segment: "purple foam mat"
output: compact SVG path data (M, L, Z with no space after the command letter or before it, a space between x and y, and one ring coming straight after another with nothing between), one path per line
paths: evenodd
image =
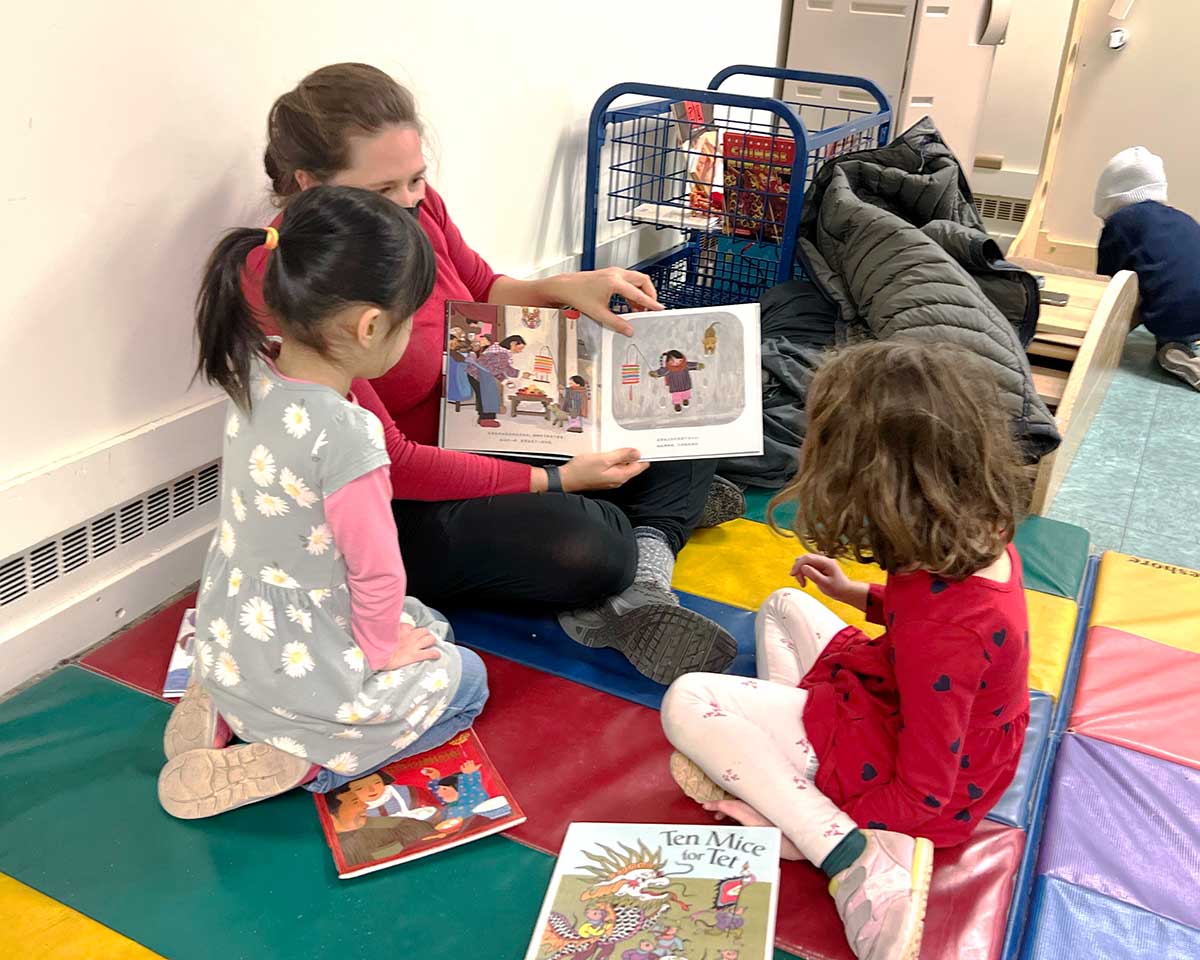
M1037 871L1087 888L1196 928L1200 923L1200 771L1072 733L1064 738L1059 750Z

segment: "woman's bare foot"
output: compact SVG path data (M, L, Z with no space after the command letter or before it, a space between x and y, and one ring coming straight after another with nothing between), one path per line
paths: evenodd
M776 826L746 802L735 799L728 799L715 802L703 804L704 809L714 813L718 819L728 817L735 820L745 826L760 827L771 827ZM781 859L790 860L802 860L806 859L787 836L781 834Z

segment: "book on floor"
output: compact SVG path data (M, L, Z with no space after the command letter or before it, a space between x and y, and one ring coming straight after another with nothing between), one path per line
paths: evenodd
M326 794L314 794L318 815L339 876L344 879L391 867L495 834L525 822L526 818L473 731L467 730L436 749L389 764L376 772L359 777Z
M574 823L569 826L525 960L565 960L578 956L614 957L623 960L654 960L707 957L711 960L769 960L773 953L779 870L780 834L776 828L648 824Z
M189 608L183 616L172 652L163 686L163 697L167 699L180 699L184 694L188 684L194 659L193 648L196 626L197 609Z
M757 303L628 315L635 332L631 338L609 331L574 310L453 302L447 303L447 354L441 420L441 446L462 451L544 458L569 458L579 454L633 447L647 460L683 460L755 455L763 453L760 322Z

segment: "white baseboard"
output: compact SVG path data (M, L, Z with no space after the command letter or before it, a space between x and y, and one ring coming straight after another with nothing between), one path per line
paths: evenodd
M71 456L0 483L0 559L16 554L87 519L93 517L220 456L225 399L223 393Z
M164 600L196 582L213 532L213 524L208 524L123 567L106 579L96 582L48 607L42 606L29 610L24 618L5 623L0 630L0 695L99 642L156 607Z

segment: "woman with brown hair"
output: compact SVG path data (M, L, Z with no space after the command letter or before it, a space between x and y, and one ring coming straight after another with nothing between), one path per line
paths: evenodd
M713 478L712 460L645 464L634 449L583 455L561 466L540 466L437 449L446 300L463 300L530 306L573 307L617 331L629 332L628 323L608 309L613 294L622 296L636 309L662 309L648 277L616 268L525 282L497 274L466 244L439 194L427 184L421 127L412 94L383 72L366 64L344 63L318 69L275 102L268 116L265 167L278 206L317 184L356 186L377 191L414 215L434 246L438 273L433 294L414 316L410 345L401 360L384 376L352 385L357 400L383 421L392 467L393 509L412 594L433 603L534 604L562 611L559 622L577 643L619 649L642 674L664 684L687 670L724 670L736 654L734 638L716 624L679 606L670 586L675 557L700 519ZM247 258L244 284L265 331L274 333L274 323L260 298L268 251L262 247Z

